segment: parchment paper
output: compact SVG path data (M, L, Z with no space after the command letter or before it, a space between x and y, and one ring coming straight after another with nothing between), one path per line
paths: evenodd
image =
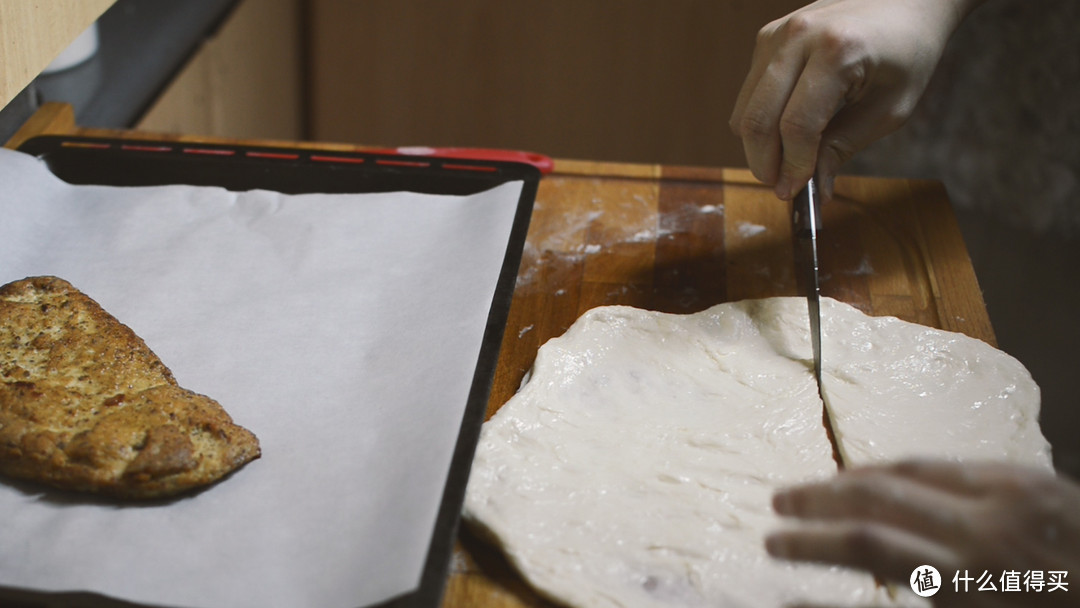
M522 184L518 181L469 197L401 193L358 195L285 195L263 191L235 193L215 188L181 186L132 188L67 185L53 176L35 157L0 149L0 283L48 273L69 280L142 337L174 373L181 386L212 396L260 439L264 455L222 483L195 495L162 504L126 506L58 497L54 493L0 480L0 585L51 591L90 591L153 605L200 607L354 607L380 601L417 588Z

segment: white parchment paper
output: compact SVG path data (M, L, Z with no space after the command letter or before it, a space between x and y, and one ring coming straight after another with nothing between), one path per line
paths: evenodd
M0 481L0 585L56 591L91 591L154 605L193 607L354 607L383 600L417 588L522 184L517 181L471 197L438 196L403 193L358 195L285 195L263 191L240 193L202 187L124 188L68 185L55 178L35 157L0 149L0 284L34 275L54 274L71 282L140 335L174 373L181 386L212 396L261 440L263 456L210 490L166 504L124 506L57 499L50 493Z

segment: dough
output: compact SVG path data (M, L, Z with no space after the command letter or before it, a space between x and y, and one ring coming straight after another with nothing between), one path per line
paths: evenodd
M587 312L563 335L542 346L528 381L483 427L465 501L465 520L495 540L522 575L540 592L569 606L679 607L780 607L796 601L835 606L890 605L886 592L866 575L852 571L776 560L764 553L763 536L782 524L771 508L771 495L780 487L830 476L837 471L812 371L805 298L775 298L722 304L694 315L673 315L623 307L603 307ZM1049 450L1037 427L1038 390L1017 361L971 338L897 321L873 319L842 303L823 301L826 388L844 452L862 463L915 452L960 457L984 456L1047 464ZM962 382L940 382L962 370Z
M824 391L844 463L853 466L917 456L953 459L994 459L1052 469L1050 446L1042 434L1038 422L1040 391L1027 370L1015 359L983 342L962 334L947 332L889 317L869 317L853 307L830 299L822 300ZM798 315L798 300L786 302L785 314Z

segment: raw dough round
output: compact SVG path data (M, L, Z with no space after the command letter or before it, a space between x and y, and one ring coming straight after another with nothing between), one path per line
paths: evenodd
M836 470L812 370L805 298L776 298L722 304L693 315L673 315L623 307L603 307L587 312L563 335L542 346L525 386L484 425L464 506L466 520L497 541L511 562L538 591L564 604L586 607L777 607L800 601L833 606L895 605L870 577L854 571L773 560L763 549L763 535L782 524L770 507L772 493L780 487L831 476ZM860 464L912 454L967 458L984 457L1049 465L1049 450L1037 426L1038 390L1019 362L977 340L896 320L872 318L847 305L826 298L823 303L825 386L842 451ZM914 595L899 602L925 606Z

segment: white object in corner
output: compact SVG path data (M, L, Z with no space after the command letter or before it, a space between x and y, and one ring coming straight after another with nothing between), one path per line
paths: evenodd
M79 65L94 56L98 49L99 44L97 23L95 22L86 29L45 68L42 73L46 74L61 71Z

